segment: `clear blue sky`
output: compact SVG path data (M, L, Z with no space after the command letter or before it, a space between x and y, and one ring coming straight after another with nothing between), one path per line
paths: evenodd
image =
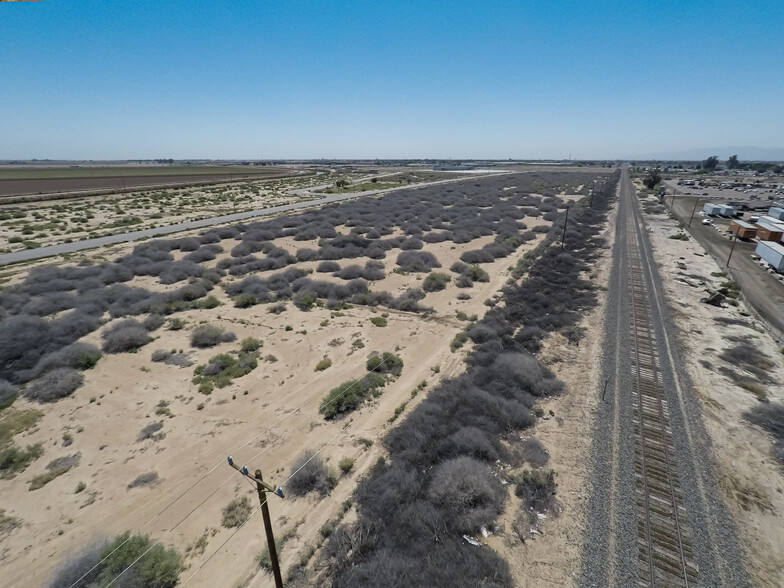
M0 158L362 158L366 157L519 158L604 158L723 145L784 146L784 4L781 0L536 1L375 1L125 0L44 0L36 2L0 2Z

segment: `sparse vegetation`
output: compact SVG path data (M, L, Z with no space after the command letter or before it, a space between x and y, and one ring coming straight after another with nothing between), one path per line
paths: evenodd
M177 584L182 566L182 558L178 552L171 548L166 548L146 535L132 535L127 532L117 536L110 542L103 545L94 543L74 554L69 554L63 559L55 572L49 585L53 588L68 588L72 586L84 587L97 585L106 586L134 563L133 571L122 576L122 587L127 588L173 588Z
M315 492L323 496L327 495L337 484L336 476L313 451L306 451L295 460L292 467L291 478L288 482L286 489L291 496L303 496L311 492Z
M219 327L212 325L204 324L196 327L192 333L191 338L191 346L199 348L205 348L215 346L222 342L228 342L232 341L237 337L231 332L227 332Z
M248 520L252 512L250 500L246 495L241 497L234 499L222 510L222 516L221 523L223 527L230 528L238 527Z
M344 475L349 473L353 469L354 463L354 459L350 457L343 457L339 462L339 467L341 471Z
M386 318L384 317L379 316L377 317L372 317L370 318L370 322L374 325L378 327L386 327L388 323Z
M315 368L315 371L323 371L329 368L332 364L332 360L329 358L324 358L318 362Z
M776 403L758 404L750 410L744 413L744 417L750 422L760 427L772 435L773 439L773 454L782 466L784 466L784 405Z
M142 487L146 487L155 486L160 483L160 479L158 473L155 471L151 471L139 475L131 482L128 484L127 489L132 489Z

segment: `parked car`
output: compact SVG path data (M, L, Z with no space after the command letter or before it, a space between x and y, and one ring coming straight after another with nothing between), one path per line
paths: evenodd
M707 218L703 219L701 220L703 221L701 221L703 225L711 225L712 223L711 219Z

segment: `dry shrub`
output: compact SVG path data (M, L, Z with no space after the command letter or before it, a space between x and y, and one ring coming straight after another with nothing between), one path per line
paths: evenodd
M326 495L336 486L336 477L313 451L308 450L301 454L292 466L292 476L286 487L287 492L293 496L303 496L311 492L316 492L322 496Z
M444 462L436 467L428 491L428 498L446 511L448 518L448 525L458 533L470 533L478 531L482 525L491 526L502 509L506 493L502 485L487 465L471 457L461 456Z
M70 395L83 384L83 376L79 371L72 368L56 368L43 376L27 385L24 391L24 395L30 400L41 402L51 402Z
M155 470L138 475L133 481L128 484L127 489L131 489L139 487L144 487L155 486L160 483L160 479L158 474Z
M134 319L129 319L118 322L102 332L103 344L103 351L110 353L117 353L133 351L150 342L152 339L147 329L140 323Z
M247 496L242 496L231 501L222 511L222 516L221 523L224 527L229 528L238 527L247 521L252 512L251 502Z
M532 466L537 468L545 466L549 460L549 454L541 443L534 436L524 441L522 449L524 459Z
M774 440L773 451L774 455L779 462L784 466L784 405L773 403L768 404L761 404L744 413L744 417L750 422L760 427L772 435Z

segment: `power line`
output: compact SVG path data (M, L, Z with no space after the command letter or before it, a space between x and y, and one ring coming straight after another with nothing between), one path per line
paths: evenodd
M130 535L119 545L97 563L81 577L68 588L73 588L85 577L111 556L141 530L148 525L200 483L223 462L219 462L188 488L138 530ZM207 497L141 555L109 583L107 587L112 584L158 544L175 529L200 507L231 479L233 473ZM270 431L279 424L297 412L319 394L317 392L287 414L239 447L236 451L243 449L263 434ZM360 385L362 381L358 380L324 405L328 406L347 393L356 386ZM338 436L340 432L335 437L308 460L283 483L288 481ZM252 461L274 446L270 445L254 456L251 460ZM380 362L374 371L378 371L378 369L393 358L389 357Z
M210 556L206 561L202 563L186 581L182 585L186 584L216 555L253 515L257 511L262 507L260 506L253 510L246 521L241 524ZM341 430L329 441L326 443L304 463L295 471L280 485L283 486L289 481L311 461L323 451L326 447L330 445L344 432ZM273 546L269 546L269 549L273 549Z

